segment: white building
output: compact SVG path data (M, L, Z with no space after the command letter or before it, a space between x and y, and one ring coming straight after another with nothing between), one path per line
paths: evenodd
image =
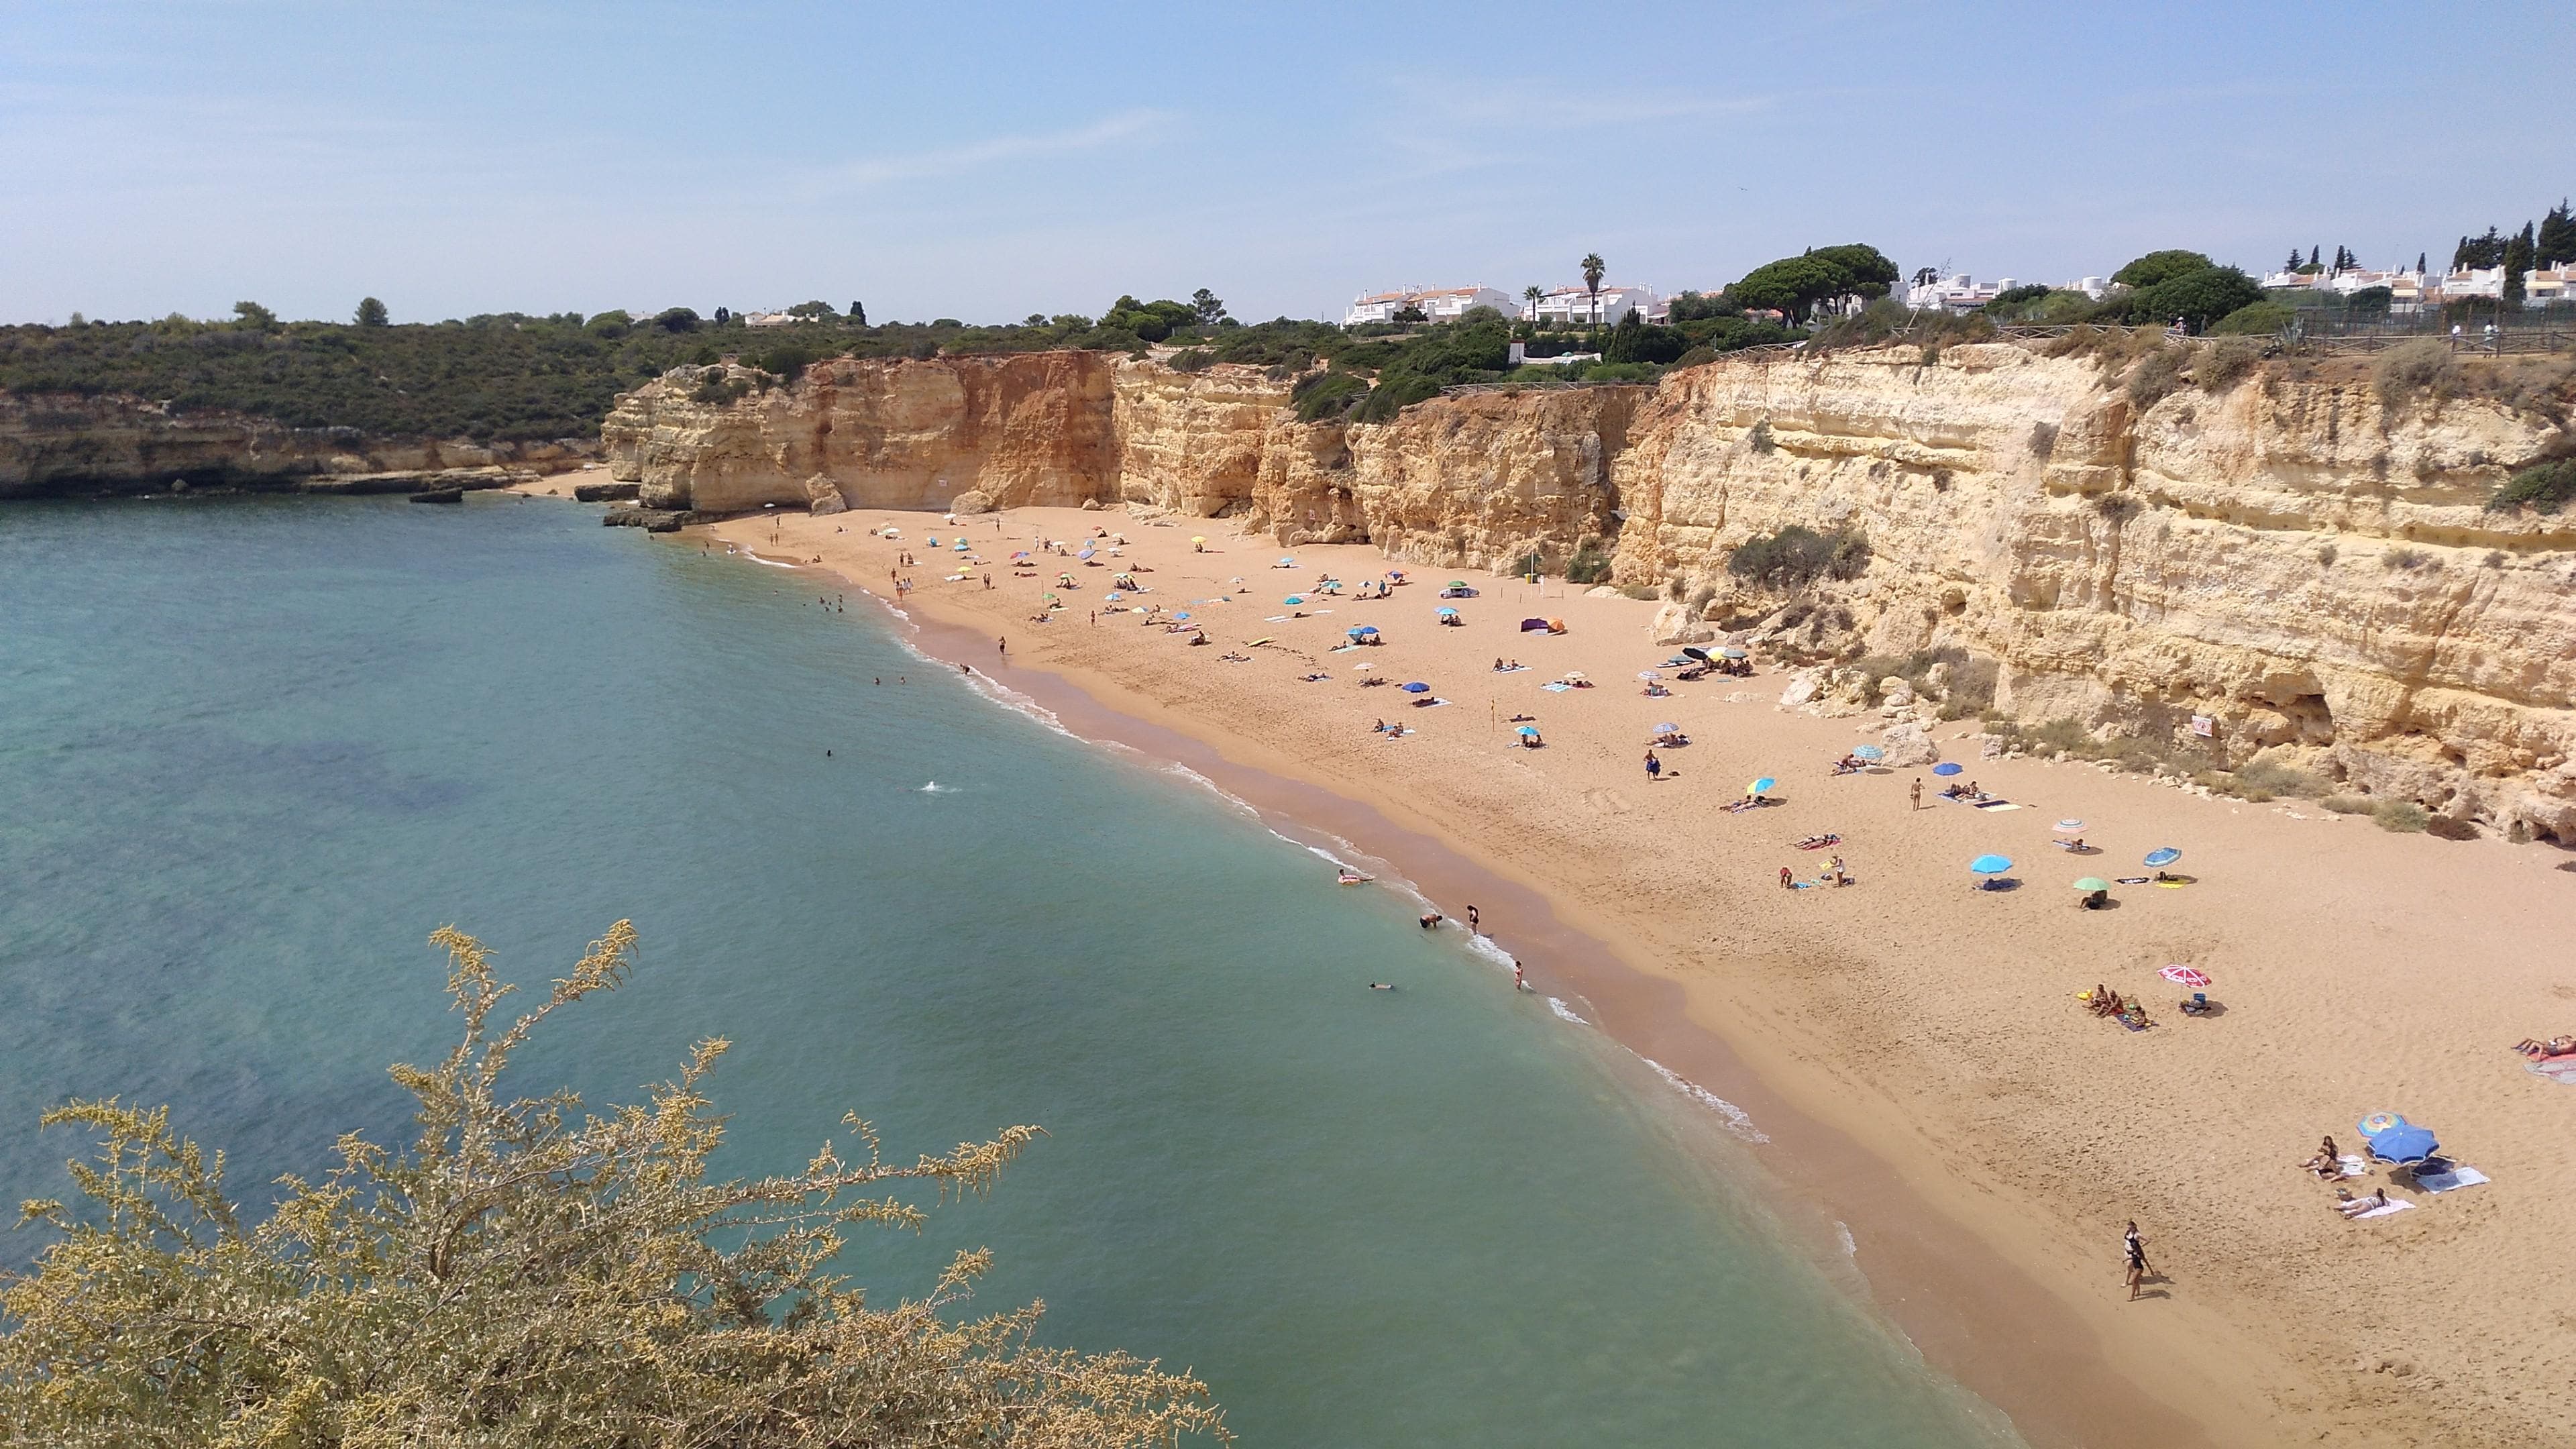
M1358 296L1345 320L1345 326L1390 322L1408 307L1417 308L1429 322L1453 321L1474 307L1490 307L1508 317L1515 315L1520 303L1506 292L1479 284L1453 288L1409 288Z
M1982 308L2002 293L2023 284L2008 276L1984 283L1975 282L1970 275L1962 273L1928 283L1908 287L1905 293L1906 306L1918 310L1947 310L1961 314ZM2080 292L2097 302L2116 286L2097 276L2087 276L2057 285L2056 290Z
M1633 310L1647 314L1640 320L1659 320L1667 311L1661 299L1648 287L1604 286L1596 296L1579 285L1549 290L1536 304L1520 306L1518 316L1545 325L1615 325Z

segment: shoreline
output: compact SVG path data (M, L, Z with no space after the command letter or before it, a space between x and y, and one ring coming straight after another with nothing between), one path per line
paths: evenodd
M1049 632L1009 617L1035 590L931 585L901 601L925 654L977 668L1055 711L1069 731L1189 766L1271 818L1327 829L1391 861L1436 901L1526 898L1510 910L1510 949L1530 962L1543 989L1558 982L1591 1002L1600 1026L1624 1047L1744 1106L1771 1139L1762 1161L1797 1196L1847 1225L1872 1299L1938 1368L2006 1412L2032 1444L2270 1444L2293 1432L2333 1432L2362 1443L2412 1442L2373 1406L2326 1376L2312 1344L2279 1345L2280 1304L2209 1292L2210 1275L2193 1263L2177 1300L2132 1306L2094 1287L2115 1280L2111 1254L2082 1241L2100 1230L2064 1205L1948 1159L1931 1129L1963 1126L1949 1101L1872 1077L1836 1047L1853 1014L1817 1010L1800 978L1885 971L1848 937L1818 942L1740 941L1711 962L1685 915L1635 898L1633 871L1565 869L1569 856L1543 827L1502 833L1463 821L1454 799L1296 745L1293 714L1211 718L1212 650L1173 652L1159 631L1088 629L1075 614ZM895 550L865 531L881 520L921 533L947 533L935 516L866 510L824 519L774 514L689 530L757 554L780 553L871 595L866 560ZM1014 509L995 542L1117 525L1138 557L1179 544L1123 513ZM1632 601L1549 599L1548 612L1573 614L1587 645ZM1156 568L1255 567L1267 544L1227 537L1242 560L1228 565L1156 555ZM1998 778L2050 770L2093 783L2091 770L1983 760L1975 768ZM2157 791L2162 810L2241 815L2252 809ZM1297 550L1353 569L1374 550L1345 546ZM1812 739L1850 726L1786 715L1781 727ZM983 647L999 627L1020 646L998 670ZM1718 914L1744 918L1754 901L1718 890ZM1422 589L1374 611L1428 613ZM1775 674L1728 702L1764 702L1779 686ZM2142 1211L2152 1242L2185 1232ZM1647 650L1632 632L1606 641L1631 656ZM1551 746L1575 740L1549 706ZM1292 710L1296 689L1268 688L1277 710ZM1473 725L1450 716L1422 716L1424 727ZM1191 580L1157 580L1167 599ZM1226 643L1248 629L1225 618ZM1480 579L1495 594L1523 587ZM1875 900L1883 879L1853 897ZM1524 801L1510 818L1530 828Z

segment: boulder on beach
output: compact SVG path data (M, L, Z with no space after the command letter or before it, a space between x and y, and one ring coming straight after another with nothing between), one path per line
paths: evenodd
M1780 696L1778 703L1784 707L1800 707L1814 703L1820 695L1822 684L1822 672L1816 669L1805 669L1794 674Z
M805 481L804 487L808 500L808 511L811 516L828 516L846 511L848 505L837 483L824 473L816 472Z
M640 484L633 482L600 482L575 484L574 499L582 503L635 500L639 494Z
M1882 763L1890 768L1917 768L1938 762L1941 753L1925 725L1909 721L1891 725L1881 733L1881 746L1885 753Z
M993 499L983 490L970 489L956 495L950 505L950 512L955 515L968 516L994 512Z

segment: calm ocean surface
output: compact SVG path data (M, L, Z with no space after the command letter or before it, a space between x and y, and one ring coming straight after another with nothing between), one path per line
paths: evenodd
M1588 1029L1560 1020L1391 890L1337 888L1324 864L1192 781L1063 736L907 653L873 604L826 615L806 579L599 527L593 509L480 497L459 510L384 500L167 500L0 508L0 1201L69 1192L58 1163L85 1144L34 1130L38 1111L75 1094L171 1102L185 1130L234 1151L234 1195L260 1202L277 1172L319 1169L339 1131L400 1136L403 1107L383 1068L449 1044L432 928L453 921L494 946L509 977L541 988L621 915L643 932L642 968L627 988L574 1010L517 1063L522 1092L568 1081L601 1102L668 1075L703 1035L737 1043L715 1081L736 1172L795 1168L853 1107L879 1124L896 1159L1026 1121L1049 1129L991 1198L944 1211L922 1238L869 1239L851 1254L862 1282L916 1291L957 1247L993 1248L986 1307L1044 1298L1050 1339L1193 1366L1249 1446L1986 1445L2013 1443L1994 1414L1930 1372L1764 1209L1726 1123Z

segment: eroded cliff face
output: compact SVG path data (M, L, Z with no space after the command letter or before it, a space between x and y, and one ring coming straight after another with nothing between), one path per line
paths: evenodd
M486 467L561 467L595 451L593 441L479 444L462 441L373 439L349 429L296 429L257 417L217 412L174 413L165 407L131 397L0 393L0 498L162 491L175 485L256 489L292 488L352 475L409 474Z
M622 397L601 430L613 478L640 483L641 501L649 507L724 512L807 502L834 492L851 507L946 509L961 493L979 492L997 506L1064 506L1109 497L1116 477L1109 361L1098 353L1055 353L929 360L840 360L816 364L792 385L762 388L761 375L742 368L682 368ZM730 401L713 391L729 382L750 391Z
M1295 422L1286 381L1230 366L1189 374L1086 354L820 365L798 383L725 404L692 401L699 371L686 369L624 398L605 432L614 470L661 506L724 510L826 497L856 505L940 508L971 488L998 504L1112 502L1239 521L1282 542L1366 542L1426 564L1507 568L1535 552L1552 571L1589 546L1614 556L1617 582L1707 598L1700 614L1743 628L1795 601L1814 606L1804 642L1826 651L1955 649L1999 662L1998 707L2030 723L2059 718L2141 737L2181 737L2206 718L2194 747L2230 766L2261 754L2446 812L2576 837L2576 518L2488 513L2483 503L2511 468L2553 445L2550 419L2483 399L2384 407L2361 364L2259 369L2228 387L2184 387L2138 411L2113 369L2003 343L1948 348L1927 364L1918 348L1724 359L1644 387L1454 393L1377 424ZM1794 600L1732 578L1725 564L1738 545L1791 524L1866 538L1872 562L1857 578L1809 585Z
M1992 344L1948 349L1929 367L1911 349L1704 367L1672 376L1632 426L1639 439L1613 469L1627 517L1617 567L1623 582L1715 589L1708 615L1738 622L1781 601L1727 577L1723 563L1738 544L1790 524L1865 536L1874 558L1860 579L1815 586L1809 597L1849 617L1848 634L1879 655L1952 645L2002 661L1998 707L2027 722L2066 718L2148 738L2183 738L2197 715L2213 726L2194 746L2231 766L2260 754L2444 811L2576 837L2576 561L2568 521L2485 511L2493 487L2551 441L2549 420L2476 399L2385 409L2359 367L2293 381L2275 371L2214 391L2184 388L2133 417L2130 399L2090 362Z

